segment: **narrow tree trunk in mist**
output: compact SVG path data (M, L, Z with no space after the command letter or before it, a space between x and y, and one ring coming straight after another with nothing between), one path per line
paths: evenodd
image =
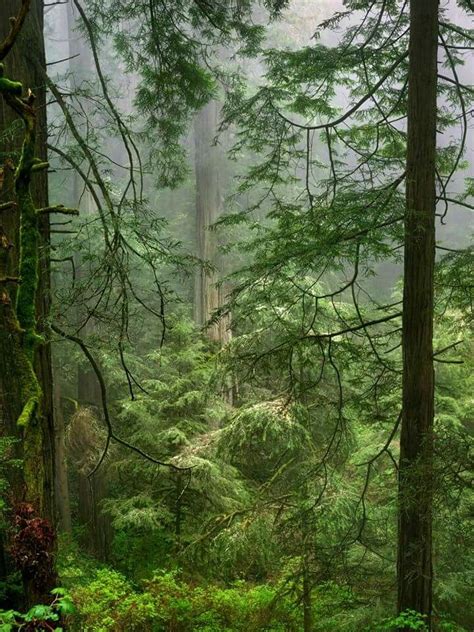
M432 591L432 454L434 407L433 324L433 279L435 256L435 215L436 201L435 178L437 82L438 0L412 0L409 61L408 125L403 314L403 406L400 453L399 486L398 598L398 611L413 610L426 615L431 629Z
M312 632L313 628L312 613L312 598L311 581L308 562L305 558L303 570L303 614L304 618L303 623L303 628L304 632Z
M71 89L73 93L79 89L84 80L89 80L94 76L94 67L92 55L89 46L78 28L78 14L72 2L67 3L67 20L69 51L69 68L71 76ZM100 402L100 391L95 374L88 365L84 369L82 365L78 366L77 384L77 398L80 405L97 407ZM73 170L71 174L72 184L72 207L80 209L81 216L90 215L94 210L94 203L91 195L84 182L77 172ZM94 319L88 317L87 308L78 307L77 322L81 324L87 319L85 326L80 330L85 337L94 331ZM84 269L85 265L80 256L76 254L75 261L78 285L86 278L89 273ZM86 101L83 105L83 112L86 117L90 112L90 104ZM85 124L79 126L83 133L87 134L88 128Z
M89 480L87 473L78 468L76 473L78 488L78 521L85 529L85 547L100 560L107 560L111 528L109 518L101 513L100 504L106 493L103 471L99 471L93 480ZM79 15L71 1L67 5L67 20L71 81L71 92L77 91L85 80L90 81L95 75L93 57L87 40L78 28ZM96 415L100 410L100 389L94 371L87 365L80 364L77 368L77 400L80 407L91 407ZM90 192L77 172L72 170L72 206L79 209L82 217L94 214L95 205ZM80 331L84 337L93 335L95 330L94 317L89 318L88 305L77 308L77 322L82 326L87 321ZM75 255L76 279L79 285L88 277L87 262L83 261L80 256ZM82 103L84 116L91 115L90 105L87 101ZM85 136L88 132L88 124L76 122Z
M7 76L22 83L25 89L31 87L36 95L36 157L46 160L46 93L43 77L45 58L43 35L43 6L40 0L33 1L21 33L5 61ZM37 435L39 443L37 447L41 480L37 482L34 503L42 516L52 520L54 515L53 464L54 440L51 356L49 343L38 345L35 354L34 367L42 392L41 414L40 418L41 428ZM14 371L20 370L10 348L14 338L8 334L10 308L5 301L10 301L10 306L15 303L16 290L10 286L8 295L3 294L2 311L0 319L0 356L2 360L0 364L0 434L14 436L21 440L17 445L17 455L22 457L21 432L16 423L21 410L20 378ZM0 201L5 202L14 199L13 182L13 173L7 165L10 158L16 164L23 137L23 127L19 119L1 98L0 103L0 132L3 133L13 125L16 132L13 137L3 136L0 149L0 164L4 169L5 178L4 185L0 190ZM49 312L50 298L49 243L49 215L44 215L39 220L40 239L39 283L36 295L37 329L41 333ZM18 274L19 250L19 227L20 219L18 209L8 209L0 214L0 231L2 271L14 276ZM31 186L32 197L37 208L48 206L48 185L46 169L36 173ZM21 0L3 0L0 6L0 39L4 38L10 27L9 18L18 14ZM29 498L29 492L17 471L12 477L13 503Z
M66 436L65 423L61 399L61 391L59 381L56 381L54 390L55 424L55 483L56 505L58 530L64 533L70 534L72 530L70 502L66 448Z
M218 262L216 233L211 228L221 214L223 197L222 188L222 172L225 162L224 151L213 143L218 131L220 110L219 102L212 100L196 115L194 128L195 136L196 212L196 237L198 257L207 264L216 267ZM217 286L218 278L217 271L204 268L197 272L195 283L194 316L196 324L200 327L205 327L216 310L226 302L224 286ZM231 338L230 319L227 315L206 328L207 337L214 341L224 344Z
M83 546L87 550L98 559L104 562L108 560L112 530L109 517L101 511L101 501L107 496L106 482L103 474L99 473L90 480L85 473L78 473L78 521L86 530Z

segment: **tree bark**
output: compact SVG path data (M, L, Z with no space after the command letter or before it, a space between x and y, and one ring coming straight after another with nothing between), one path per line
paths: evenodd
M410 24L407 160L402 350L403 348L403 403L400 454L399 487L398 596L398 612L412 609L426 616L431 630L432 592L432 452L434 409L433 323L433 277L435 257L435 216L436 200L435 177L436 139L438 4L438 0L412 0Z
M83 547L98 559L105 562L109 557L110 546L112 538L112 528L109 516L103 513L100 506L101 502L107 495L106 482L103 474L99 473L90 480L84 472L78 472L77 490L78 506L78 522L86 530L84 536Z
M49 222L37 212L38 207L48 206L46 147L46 92L42 78L45 66L42 2L38 1L32 3L20 33L1 68L1 91L0 130L19 130L10 136L4 134L2 145L2 165L5 178L2 193L7 204L2 211L0 237L0 432L15 439L16 454L22 465L10 478L10 495L14 527L10 552L17 568L21 571L27 605L49 597L56 580L54 569L54 532L51 525L54 519L54 438L51 361L49 344L46 339L44 322L49 310ZM13 23L8 19L19 15L20 2L4 2L0 29L0 40L4 38ZM6 272L11 281L5 279Z
M36 95L36 157L46 160L46 92L42 75L45 64L43 33L43 6L41 0L34 0L22 30L13 48L5 59L6 75L22 83L26 88L31 87ZM40 445L38 451L42 474L40 498L36 499L41 515L52 520L54 516L53 466L54 438L50 344L46 342L36 347L34 366L42 392ZM16 291L12 286L9 290L10 305L3 303L0 324L3 334L0 341L0 355L3 359L0 368L0 433L21 438L17 420L21 412L20 381L17 374L21 369L18 358L11 358L13 339L8 337L11 329L11 308L15 301ZM39 217L40 245L39 279L36 301L37 328L39 333L44 332L44 323L49 311L49 216ZM2 238L9 242L8 255L3 257L3 269L14 276L18 273L19 249L19 230L20 218L18 208L14 208L2 213L0 218ZM2 138L2 163L9 159L17 161L23 136L22 123L2 98L0 104L0 129L3 133L13 125L16 132L10 137ZM31 186L32 197L37 208L48 206L48 193L47 172L43 170L35 174ZM0 6L0 40L6 35L10 25L9 18L18 14L20 0L5 0ZM15 502L23 500L27 493L17 471L14 476L13 497ZM0 192L0 201L10 201L14 196L12 175L6 174L5 185ZM22 452L21 441L17 446L20 456Z

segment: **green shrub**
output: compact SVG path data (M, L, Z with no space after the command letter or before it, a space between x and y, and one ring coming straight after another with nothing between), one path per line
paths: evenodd
M211 632L290 632L299 630L298 623L290 601L277 595L275 588L263 585L253 586L240 582L229 588L212 585L205 587L191 585L181 579L177 572L157 573L139 590L117 572L106 569L97 571L95 579L87 585L76 590L73 596L79 612L74 629L83 632L133 631L152 632L186 632L190 631Z
M12 610L0 610L0 632L12 632L16 630L50 630L56 632L61 632L63 629L62 624L68 621L76 612L73 602L67 591L61 588L55 588L51 593L51 602L48 604L38 604L31 607L26 613L22 613Z

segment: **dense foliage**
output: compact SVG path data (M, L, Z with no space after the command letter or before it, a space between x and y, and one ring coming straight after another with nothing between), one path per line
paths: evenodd
M31 158L24 204L0 200L0 307L11 308L17 327L0 341L18 340L36 389L16 424L28 413L33 431L39 432L43 399L54 395L54 424L44 450L28 449L26 429L13 432L0 413L0 631L31 630L190 632L370 632L418 630L464 632L473 629L472 432L473 391L472 302L474 264L465 215L472 210L473 181L468 172L473 94L464 66L472 47L474 31L465 26L466 3L447 2L439 16L437 191L432 358L436 379L430 487L433 560L432 613L397 607L400 516L406 502L399 488L403 385L406 381L403 256L407 241L406 212L410 14L407 2L348 0L340 13L329 2L317 7L309 0L251 2L70 0L45 6L49 65L41 72L49 92L49 195L62 203L44 210L35 208L29 184L39 159ZM14 177L20 180L27 150L34 155L27 125L0 129L0 142L25 141L0 155L0 195L12 161L20 163ZM40 495L32 496L33 466L54 454L55 511L47 517ZM22 235L18 276L3 275L12 244L3 252L3 213L18 206L21 221L13 231ZM38 368L37 347L53 351L53 384L46 385ZM195 215L207 186L210 216L220 215L213 225L202 226ZM25 264L26 210L35 219L31 256ZM33 98L14 85L14 99L34 118ZM206 108L214 104L221 118L206 138L200 125L213 120ZM199 152L221 151L205 164L215 178L198 170ZM204 328L196 314L197 302L209 305ZM53 218L45 236L38 222L40 211ZM39 262L51 265L51 292ZM12 91L2 65L0 92ZM197 280L207 276L218 282L211 290ZM47 309L38 312L40 292L48 296ZM22 298L29 289L25 321Z

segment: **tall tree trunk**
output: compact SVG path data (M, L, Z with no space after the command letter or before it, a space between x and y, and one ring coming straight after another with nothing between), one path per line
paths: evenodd
M100 472L90 480L85 472L78 472L78 520L81 526L85 528L85 537L83 543L84 548L101 561L107 561L109 557L110 546L112 538L112 528L109 516L103 513L101 509L101 502L107 495L105 476Z
M182 521L183 517L182 512L182 507L183 485L182 479L181 472L176 472L175 477L175 506L174 510L175 514L175 543L176 553L179 553L181 546L181 541Z
M435 179L437 84L438 0L411 0L409 60L408 125L403 314L403 406L400 453L399 486L398 598L398 612L410 609L426 615L430 623L432 606L432 452L434 409L433 323L433 279L435 256L435 214L436 202Z
M33 0L29 13L17 42L5 60L7 75L31 88L36 96L36 156L46 161L46 139L47 135L46 112L46 91L42 74L46 66L43 35L43 4L41 0ZM41 410L42 432L43 491L40 503L42 515L53 520L54 513L53 471L54 437L51 357L50 343L38 345L35 355L35 368L42 391L42 406ZM40 243L39 282L37 294L37 323L40 334L44 328L44 324L49 312L50 294L49 245L49 215L44 215L39 219ZM0 131L2 132L14 125L18 133L9 139L2 138L1 150L3 163L9 157L14 158L20 148L22 139L22 129L18 118L2 99L0 106ZM18 435L15 399L5 382L5 371L0 371L0 433ZM10 274L16 275L18 264L19 242L19 214L17 208L2 213L0 218L4 234L10 243L8 270ZM35 175L31 187L34 202L37 207L48 207L48 184L46 171L40 171ZM0 40L7 34L10 25L9 18L18 14L21 0L4 0L0 6ZM12 199L13 178L6 178L7 185L0 192L0 200L7 201ZM13 302L15 293L13 289L9 294ZM0 348L0 355L6 354L6 349ZM6 323L4 316L0 327Z
M42 405L43 427L43 452L45 479L45 516L55 523L55 453L55 432L52 357L51 345L48 339L48 322L51 306L50 230L50 215L46 214L39 217L40 246L39 273L39 280L37 294L37 324L38 332L44 335L45 343L38 346L36 351L35 368L43 393ZM37 128L37 156L42 160L47 161L47 92L43 77L46 65L44 38L43 0L36 0L31 7L36 17L34 48L37 48L34 58L36 62L33 88L36 96ZM47 170L38 173L34 179L33 196L37 207L47 207L49 203ZM31 40L27 40L27 46L31 47ZM34 65L31 57L29 64Z
M71 1L67 5L67 20L69 51L70 60L69 62L71 89L73 93L81 88L84 81L90 81L95 72L92 54L87 42L78 27L78 21L79 15ZM77 382L77 398L80 405L98 407L100 403L100 391L95 374L87 365L84 369L82 365L78 367ZM96 209L90 192L76 171L72 171L72 206L80 209L81 215L86 216L91 215ZM75 263L77 274L77 279L79 283L88 277L87 263L82 260L80 255L75 255ZM88 319L86 324L81 331L84 336L90 335L94 330L95 325L93 317ZM78 306L78 323L82 324L88 315L88 306ZM76 122L79 128L86 136L89 127L88 123L85 119L83 122ZM81 103L85 117L90 116L90 103L86 100Z
M222 173L225 161L224 151L213 142L218 132L220 111L220 105L216 100L212 100L196 115L194 128L195 136L196 212L196 232L197 254L200 259L215 269L204 267L197 272L195 283L194 316L196 324L201 327L205 327L215 311L226 302L225 287L217 285L218 281L217 267L218 263L216 233L211 228L221 214L223 198L222 185ZM223 345L231 338L230 317L223 317L205 329L210 339Z
M32 2L21 32L5 61L5 75L22 85L24 96L30 88L35 95L21 101L3 82L0 112L0 131L4 133L13 126L19 133L2 137L2 164L5 176L2 198L7 202L15 200L17 206L4 208L1 216L0 243L0 278L6 274L21 278L18 288L2 281L0 291L0 433L16 438L16 455L23 464L11 477L11 500L14 507L15 531L11 549L12 556L23 577L26 601L30 603L46 597L55 581L52 559L54 536L51 526L54 516L54 437L50 343L45 342L45 319L48 315L50 298L49 267L49 223L47 215L38 216L37 208L48 206L46 166L46 92L43 79L45 60L43 36L43 6L40 0ZM0 13L0 41L10 29L10 19L19 13L20 0L2 2ZM38 553L38 547L45 547L41 573L29 563ZM31 537L31 521L35 521L44 535L37 540ZM14 178L11 170L14 163L16 167Z
M85 547L99 559L104 560L108 558L111 536L110 518L101 511L101 502L106 495L106 483L102 469L90 480L83 468L77 467L78 521L85 529ZM90 81L95 72L93 57L87 41L78 27L79 16L72 1L67 6L67 21L71 79L71 91L74 92L81 88L84 81ZM89 366L78 365L77 370L77 400L80 407L93 409L95 416L100 409L100 390L95 373ZM96 209L91 195L78 174L72 171L72 206L80 209L81 215L90 216ZM77 320L81 325L88 319L80 334L86 337L94 334L96 325L93 317L89 318L87 304L77 308ZM88 277L87 261L76 255L75 262L79 284ZM85 136L88 132L89 122L85 120L76 122ZM82 104L84 116L88 117L91 112L90 104L85 100Z

